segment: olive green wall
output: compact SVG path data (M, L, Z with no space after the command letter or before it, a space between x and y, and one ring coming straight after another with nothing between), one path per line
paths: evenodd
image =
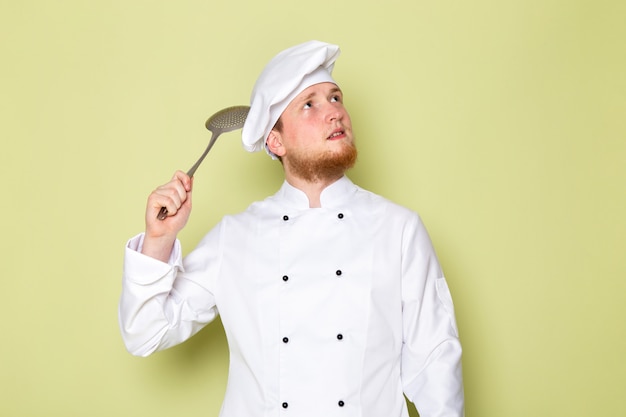
M453 292L464 350L467 417L626 415L626 299L625 222L626 204L626 3L620 0L336 1L297 2L291 1L0 0L0 94L2 266L0 369L0 415L14 417L217 416L224 390L228 356L222 329L216 322L187 343L145 359L132 357L123 348L116 321L123 249L126 239L142 230L145 199L152 188L168 180L175 168L187 169L204 149L209 137L203 121L221 107L247 103L252 84L264 64L281 49L312 38L339 44L343 48L334 75L344 90L358 138L360 160L350 177L361 185L420 212L428 226ZM182 237L187 252L223 214L236 212L279 188L281 167L265 155L244 153L238 132L223 135L196 175L195 211Z

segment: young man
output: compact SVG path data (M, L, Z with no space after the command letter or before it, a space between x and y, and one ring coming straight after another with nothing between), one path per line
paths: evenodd
M355 162L357 154L350 118L343 104L343 96L331 73L340 48L313 40L278 53L262 72L252 93L251 108L242 133L245 148L250 151L265 150L284 165L285 182L276 194L252 205L243 213L224 217L183 261L177 234L185 225L191 210L192 179L179 170L170 182L156 189L148 198L145 233L130 240L126 249L119 324L129 352L144 356L185 341L220 314L230 349L229 377L221 417L314 416L407 417L408 413L403 393L415 404L422 417L462 416L464 403L461 370L461 351L450 293L425 228L417 214L355 185L344 174ZM155 218L163 205L170 213L163 222Z

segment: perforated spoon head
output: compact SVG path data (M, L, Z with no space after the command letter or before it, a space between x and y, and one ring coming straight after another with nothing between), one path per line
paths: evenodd
M250 108L249 106L232 106L219 111L211 116L206 122L205 125L207 129L214 133L222 133L242 128L244 124Z

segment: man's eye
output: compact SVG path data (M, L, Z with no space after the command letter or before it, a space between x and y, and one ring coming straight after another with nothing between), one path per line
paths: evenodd
M303 107L304 109L308 109L312 107L312 103L310 102L306 102Z
M331 101L336 102L341 102L341 97L337 95L336 95L332 97Z

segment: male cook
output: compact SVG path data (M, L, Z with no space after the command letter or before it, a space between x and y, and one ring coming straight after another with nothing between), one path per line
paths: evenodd
M357 155L350 118L344 106L342 92L330 74L340 52L338 46L313 40L287 49L273 58L258 78L251 96L251 108L242 133L244 147L249 151L265 150L283 164L285 180L276 194L253 204L241 214L225 216L184 260L177 236L191 213L192 180L178 170L170 182L153 191L148 198L145 232L130 240L125 250L123 286L119 308L120 327L126 347L133 355L146 356L185 341L220 315L229 343L230 363L227 387L220 417L293 417L408 417L404 395L416 405L421 417L464 416L464 400L461 369L461 350L451 296L433 247L419 215L355 185L344 173L354 165ZM170 213L164 221L155 219L162 206Z

